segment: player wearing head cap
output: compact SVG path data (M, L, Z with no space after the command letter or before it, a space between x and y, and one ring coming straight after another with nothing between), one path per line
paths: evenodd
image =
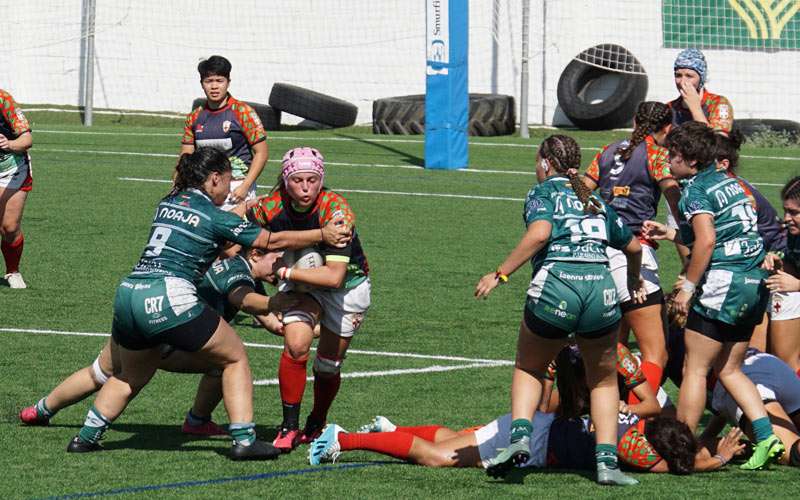
M673 126L678 126L688 121L697 121L705 123L713 129L726 133L731 131L734 118L732 105L726 97L708 92L705 87L708 77L708 71L705 56L699 49L689 48L679 52L674 64L674 76L676 87L680 94L678 98L668 103L673 112Z
M306 322L286 323L284 330L284 351L281 357L278 376L283 407L283 423L273 445L287 452L299 444L309 442L318 436L326 421L328 411L339 389L341 366L352 337L359 328L370 305L370 284L367 261L355 228L355 216L346 200L340 195L324 187L323 182L325 176L324 159L317 149L298 146L284 155L278 182L270 195L261 198L248 212L248 217L253 221L276 232L301 228L312 229L323 227L329 220L341 217L353 230L352 240L345 248L337 248L326 245L317 245L316 250L324 259L324 265L311 269L281 267L277 272L281 280L290 285L301 284L312 287L308 293L321 305L323 313L319 343L313 365L314 379L314 404L303 431L299 429L300 406L306 383L306 367L314 334ZM286 312L284 318L293 316L292 312Z

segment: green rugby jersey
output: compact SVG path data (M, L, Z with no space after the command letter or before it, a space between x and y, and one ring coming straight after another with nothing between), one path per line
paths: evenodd
M214 262L204 276L197 288L198 295L210 306L214 309L227 321L231 321L238 313L238 309L230 305L228 301L228 294L239 286L247 286L256 290L256 282L251 273L250 265L242 256L235 256Z
M206 194L199 190L189 189L163 199L157 207L148 242L139 260L129 277L134 278L158 278L167 276L184 278L196 284L201 280L211 262L219 255L222 246L227 240L246 246L251 246L261 231L260 227L233 214L219 209Z
M704 213L712 216L716 237L710 268L719 268L751 269L760 265L764 257L764 245L757 226L757 213L738 178L729 176L724 172L708 166L685 183L678 206L686 221L680 224L681 237L690 249L694 241L694 235L691 225L691 217Z
M597 214L586 214L582 203L572 189L568 179L562 176L553 176L531 189L526 198L523 217L527 227L537 220L545 220L552 223L552 230L548 244L533 257L534 272L545 262L558 261L600 263L607 263L606 247L610 246L617 249L624 249L633 237L632 233L611 207L598 199L604 210Z

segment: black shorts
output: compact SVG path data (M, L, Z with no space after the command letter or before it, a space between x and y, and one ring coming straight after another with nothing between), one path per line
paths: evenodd
M112 338L121 346L129 350L143 350L153 348L163 344L188 352L197 352L204 346L217 330L221 319L218 313L210 307L204 306L200 315L187 322L149 337L143 335L137 332L129 332L121 333L112 328Z
M642 303L636 303L631 299L620 304L620 308L623 315L630 311L635 310L653 305L664 304L664 300L663 291L660 289L646 296L646 300Z
M733 342L749 342L756 325L733 325L704 317L691 309L688 315L686 324L686 328L694 331L704 336L720 343Z
M567 419L560 417L554 420L551 425L548 438L547 466L552 468L573 469L592 470L596 467L595 456L595 439L593 434L588 430L586 421L580 418Z
M524 307L524 322L528 329L536 335L544 338L556 340L565 339L572 333L552 325L536 316L528 307ZM576 335L583 338L592 339L600 338L612 333L616 333L619 327L619 322L616 322L611 325L599 330L584 332L577 332Z

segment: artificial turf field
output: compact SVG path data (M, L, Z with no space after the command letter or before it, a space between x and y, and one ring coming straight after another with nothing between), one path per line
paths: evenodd
M68 455L64 448L80 427L91 399L59 412L48 428L26 428L17 423L17 411L42 397L68 374L92 362L109 332L114 289L137 260L147 237L154 206L167 191L180 142L181 120L96 117L96 127L81 128L75 114L32 112L34 183L23 222L26 244L21 268L29 288L18 292L0 284L0 478L0 498L115 496L130 498L197 498L332 497L357 498L616 497L623 491L596 486L584 472L525 471L506 481L491 480L480 469L424 469L371 453L348 452L334 465L316 469L307 464L305 446L273 462L235 463L226 459L229 439L196 439L179 434L179 426L193 398L198 376L159 373L106 434L103 453ZM522 234L522 201L533 183L534 146L553 130L534 130L531 137L470 138L470 170L461 172L423 170L423 138L373 135L365 127L326 131L292 130L269 133L270 161L260 179L262 186L272 186L283 151L300 144L318 147L327 159L326 184L346 196L357 215L357 226L371 266L373 305L343 368L345 378L329 419L351 430L380 413L403 425L440 424L460 428L486 423L508 410L511 364L530 268L522 268L486 301L476 301L471 294L480 275L495 269ZM741 472L729 465L725 471L686 477L635 473L641 485L624 493L658 498L713 496L767 498L796 496L800 471L778 466L767 472ZM282 418L276 379L281 339L252 327L242 314L234 327L248 343L255 387L255 410L259 436L271 440ZM760 149L745 146L740 171L777 206L780 187L800 170L800 148ZM567 132L582 144L584 167L599 147L626 133ZM665 244L660 250L662 281L668 289L677 271L674 250ZM311 387L308 383L302 418L311 407ZM215 421L227 423L222 407L215 412Z

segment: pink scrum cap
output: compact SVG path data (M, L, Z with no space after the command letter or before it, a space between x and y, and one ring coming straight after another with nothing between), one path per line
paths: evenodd
M308 147L298 147L287 151L283 157L281 174L285 185L292 175L303 172L309 172L316 173L320 178L321 182L324 177L324 158L317 149Z

